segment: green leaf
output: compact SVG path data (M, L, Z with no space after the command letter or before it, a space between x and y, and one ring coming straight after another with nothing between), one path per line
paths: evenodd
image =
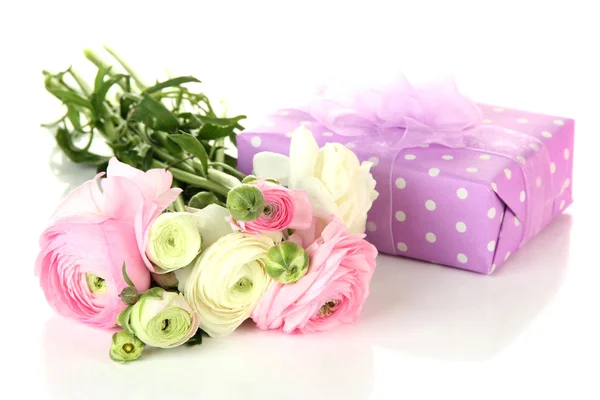
M238 127L239 121L246 118L246 116L242 115L234 117L228 118L223 118L204 115L198 115L198 117L202 122L207 123L221 127Z
M126 267L126 263L124 262L122 266L122 271L123 277L128 286L135 287L135 286L129 277L127 273Z
M180 122L180 128L183 129L191 130L200 128L202 124L200 121L194 114L185 112L187 113L182 113L178 114L178 118L184 120Z
M116 75L101 84L99 88L91 95L91 101L93 109L96 114L101 114L106 96L111 87L118 82L125 76L122 75Z
M132 329L129 323L130 317L132 310L132 306L129 306L120 313L119 314L117 318L117 325L123 328L126 332L132 336L136 336Z
M132 114L131 119L145 123L148 126L154 129L169 132L177 131L176 130L178 126L178 121L176 117L161 103L148 95L144 95L143 99L135 109L134 113Z
M119 100L119 111L121 118L126 119L128 118L130 111L135 104L135 100L130 97L122 96L121 96Z
M76 163L86 163L94 165L100 165L108 161L110 157L103 156L87 151L91 142L91 133L90 136L90 140L85 148L81 149L76 147L72 141L72 137L69 131L63 128L59 128L55 137L57 144L69 159Z
M188 206L194 208L198 209L202 209L211 204L216 204L220 205L221 204L217 197L213 193L209 192L200 192L191 197L188 203Z
M66 90L47 87L47 90L53 95L60 100L66 105L75 105L87 108L92 110L92 106L90 102L74 92Z
M176 143L185 151L193 155L199 159L202 164L205 174L208 169L208 156L204 147L195 137L186 133L181 134L169 135L169 138Z
M67 116L68 118L75 130L82 132L82 128L80 120L80 114L76 107L70 106L71 105L67 106Z
M234 127L230 126L224 126L226 127L216 125L209 123L204 123L197 134L198 139L206 140L217 139L229 136L233 133Z
M192 82L200 83L201 81L191 76L184 76L175 78L162 82L158 83L144 90L144 93L149 94L156 92L168 87L172 87L179 86L182 84Z
M160 287L154 287L146 291L141 296L150 297L162 298L162 296L165 291L166 290Z
M96 75L94 82L94 92L98 92L100 88L104 82L104 77L108 74L112 67L108 67L100 66Z

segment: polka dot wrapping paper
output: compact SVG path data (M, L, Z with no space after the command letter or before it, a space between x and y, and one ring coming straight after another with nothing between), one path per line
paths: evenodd
M303 111L292 109L282 109L270 116L262 123L241 133L237 140L239 156L238 167L243 173L251 173L253 155L264 150L288 155L291 132L300 125L305 125L314 135L320 146L328 142L339 142L353 150L361 161L370 160L380 196L374 203L367 220L367 238L382 253L418 259L489 275L528 241L523 239L523 219L527 217L527 194L525 178L519 167L541 150L534 142L516 160L467 148L450 148L434 144L397 151L391 149L385 154L377 144L355 143L352 137L336 134ZM528 178L534 182L533 189L551 190L550 200L546 205L548 216L537 232L565 210L572 202L572 180L574 123L571 119L482 104L478 104L483 114L483 123L498 126L533 136L548 150L550 174Z

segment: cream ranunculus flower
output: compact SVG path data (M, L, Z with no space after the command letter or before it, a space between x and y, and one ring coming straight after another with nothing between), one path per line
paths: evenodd
M191 263L201 250L202 238L197 226L197 221L198 217L190 213L184 212L167 212L160 215L152 225L149 232L146 250L146 254L148 258L153 264L157 273L167 273L186 266Z
M235 232L222 237L204 251L193 266L186 280L183 291L188 302L199 315L200 321L200 328L213 337L220 337L230 334L245 320L250 316L261 297L272 282L265 269L268 251L275 243L271 237L264 235L259 236L240 232Z
M145 292L133 306L127 308L119 315L118 322L129 334L133 335L146 344L154 347L169 348L175 347L183 344L195 334L198 328L198 315L194 312L180 293L170 292L160 288L154 288Z
M262 152L255 155L254 160L254 172L259 177L277 179L281 184L286 185L291 189L304 189L308 193L313 209L313 213L316 217L325 218L333 214L343 220L351 233L364 233L366 224L367 214L378 194L375 190L375 181L370 172L371 162L364 162L360 163L356 155L344 145L337 143L328 143L320 150L311 132L303 126L294 131L291 142L289 157L269 152Z

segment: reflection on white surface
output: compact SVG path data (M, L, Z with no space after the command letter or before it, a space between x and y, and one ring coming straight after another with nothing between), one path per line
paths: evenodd
M261 332L249 324L245 324L231 336L217 340L206 339L202 345L168 350L151 349L138 361L123 365L112 362L108 357L111 332L96 330L55 317L47 322L44 342L47 383L55 399L97 399L116 398L139 399L172 398L175 394L177 399L335 399L368 399L372 391L373 373L373 355L368 338L339 332L330 334L302 336L288 336L275 332Z
M366 305L361 324L362 330L372 330L372 343L415 355L461 361L482 361L494 356L514 339L552 299L564 281L566 268L568 264L572 219L571 215L562 215L546 229L533 239L492 275L487 276L436 265L385 256L379 258L377 270L372 282L372 294Z
M202 345L168 350L150 349L140 361L124 365L115 364L107 358L111 333L90 328L56 317L49 319L43 337L47 382L55 399L126 398L130 399L176 398L230 399L370 399L374 391L375 370L390 365L378 365L374 349L391 354L465 361L483 361L497 354L519 335L553 297L563 282L568 259L571 216L565 214L533 240L491 277L405 259L381 256L372 284L372 291L361 318L356 324L325 333L287 336L276 332L258 331L250 321L229 337L222 339L206 339Z

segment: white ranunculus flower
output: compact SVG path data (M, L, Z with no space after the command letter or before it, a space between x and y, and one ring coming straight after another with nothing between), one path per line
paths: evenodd
M337 143L328 143L320 150L311 132L303 126L294 131L291 141L289 157L269 152L262 152L255 155L254 160L254 173L261 178L273 178L292 189L303 189L307 191L313 207L313 214L318 217L324 218L334 214L345 222L351 233L364 233L365 229L367 214L378 194L375 190L375 181L370 172L372 162L364 162L360 163L356 155L344 145Z
M202 242L202 238L197 226L196 221L197 217L190 213L184 212L168 212L160 215L152 225L149 232L146 250L146 254L149 260L155 265L155 269L157 273L166 273L186 266L192 262L195 257L199 254Z
M269 249L274 246L274 241L269 236L235 232L222 237L204 251L192 267L184 285L183 290L186 299L190 305L199 315L201 328L212 337L220 337L230 334L245 320L249 317L263 294L272 282L265 269Z
M211 204L201 209L188 208L187 210L194 218L196 226L202 237L201 250L203 251L222 237L233 232L231 225L225 218L231 215L226 208L216 204ZM184 268L178 269L174 271L179 284L178 289L183 292L188 278L194 264L192 264Z

